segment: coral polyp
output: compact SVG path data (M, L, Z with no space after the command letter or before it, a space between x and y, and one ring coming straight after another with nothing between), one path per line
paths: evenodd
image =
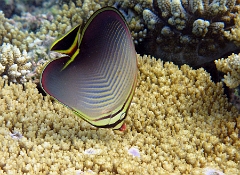
M231 29L234 25L234 18L236 17L236 13L239 9L239 2L235 0L190 0L153 0L153 4L152 8L143 10L143 20L148 29L148 32L144 42L138 46L143 53L151 54L164 60L175 62L177 64L188 64L192 66L197 66L209 62L218 58L227 53L237 50L238 48L233 42L224 37L223 32Z

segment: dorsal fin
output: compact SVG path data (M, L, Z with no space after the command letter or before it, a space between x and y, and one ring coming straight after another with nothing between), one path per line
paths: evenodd
M65 54L71 57L72 57L78 48L79 42L78 40L80 32L80 25L78 25L76 26L63 36L55 41L50 48L51 51L54 51L60 53Z

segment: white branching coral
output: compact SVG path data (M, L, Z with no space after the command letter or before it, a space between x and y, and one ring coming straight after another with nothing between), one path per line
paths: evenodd
M0 48L0 74L6 79L8 79L8 81L16 83L23 83L27 81L29 79L28 78L27 74L30 73L30 72L32 68L32 63L30 62L30 58L27 53L25 49L21 52L17 46L14 46L8 43L4 43Z
M236 88L240 83L240 54L233 54L229 56L225 59L223 58L215 61L216 66L219 71L226 73L226 75L224 75L224 79L223 80L226 85L230 88Z

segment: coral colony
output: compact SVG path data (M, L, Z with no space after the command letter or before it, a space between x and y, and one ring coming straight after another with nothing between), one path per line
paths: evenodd
M55 7L57 12L53 10L55 17L48 12L47 14L25 15L21 18L16 16L12 19L5 18L3 13L0 13L1 20L0 25L1 34L0 35L0 43L10 43L15 47L19 48L20 52L26 51L31 57L32 65L36 65L39 60L49 60L48 49L50 44L58 37L64 34L73 27L80 24L86 23L87 19L98 9L105 6L113 6L119 9L126 19L129 25L130 30L135 43L137 52L143 54L149 54L166 61L172 61L176 64L187 64L193 66L197 66L220 58L226 54L230 54L238 49L236 42L232 41L234 37L230 37L226 32L230 32L234 27L234 19L239 8L239 1L233 0L216 0L212 1L186 0L157 0L135 1L131 4L128 0L122 1L114 1L102 2L99 4L91 0L89 0L84 3L78 0L75 3L71 2L68 4L63 3L60 8ZM8 68L3 65L0 60L0 69L2 74L6 75L10 82L25 82L26 76L14 67L15 74L8 75ZM29 22L34 23L34 19L37 26L41 27L37 30L27 30L25 29ZM32 79L40 77L38 72L34 77L30 76ZM15 60L8 55L9 59ZM30 69L35 70L34 66Z
M238 110L229 102L224 92L223 83L232 88L239 89L239 69L240 57L238 53L232 53L240 43L240 20L237 12L239 8L239 0L135 0L112 0L106 1L84 0L74 0L70 2L65 0L41 0L16 0L0 6L0 33L0 162L0 174L105 174L177 174L211 175L215 174L240 175L240 116ZM138 78L135 92L125 121L127 126L124 132L101 128L97 128L80 119L67 108L53 100L49 95L43 97L36 85L39 79L44 63L52 59L48 51L52 42L77 25L84 24L94 12L106 6L116 7L125 16L138 53L150 55L137 55L138 69ZM213 83L209 73L202 68L194 70L189 65L198 65L214 59L219 70L226 74L222 82ZM185 63L188 65L178 66Z
M199 175L213 173L220 173L238 175L240 158L238 133L239 129L240 117L236 109L228 103L221 84L212 82L208 73L202 69L194 70L185 65L180 68L172 63L164 63L149 56L142 57L138 56L139 78L132 104L126 119L127 129L124 133L120 131L114 131L110 129L97 129L73 114L70 110L55 102L48 96L43 98L36 88L36 85L30 82L25 83L24 87L20 84L4 85L4 80L0 77L0 119L1 123L0 130L1 157L0 174L42 174L74 174L81 171L86 172L90 170L97 174L153 174L157 172L164 174L194 174ZM21 139L14 139L16 134L9 136L10 131L17 131L22 134Z
M125 13L125 15L130 20L130 26L139 26L137 27L133 27L135 43L140 44L136 48L139 53L152 55L163 60L172 61L176 64L187 64L193 66L198 66L216 59L222 56L226 53L230 53L238 49L236 45L231 41L230 41L223 35L225 31L229 31L234 25L234 17L236 17L236 13L239 9L239 2L235 0L216 0L212 1L192 0L153 0L152 4L145 3L144 5L137 4L129 10L126 10L130 5L127 6L124 2L117 5L129 13ZM137 16L133 14L138 14L137 22L133 19Z
M234 25L233 17L235 12L240 8L236 1L228 0L205 1L193 0L186 1L174 0L170 1L166 0L154 0L153 12L145 11L143 13L145 19L148 19L154 15L155 15L155 19L154 30L150 31L151 35L157 39L154 41L150 41L152 47L150 52L154 55L164 60L173 61L178 64L188 64L193 66L200 65L206 62L209 62L216 59L229 52L232 52L238 48L230 41L223 37L223 32Z

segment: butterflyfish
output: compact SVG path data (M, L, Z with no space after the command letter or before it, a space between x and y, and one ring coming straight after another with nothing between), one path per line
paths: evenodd
M44 91L58 101L72 110L77 115L94 126L102 128L110 128L124 130L126 126L124 123L129 107L131 103L136 86L137 80L137 61L135 47L127 24L121 13L116 9L112 7L105 7L98 10L91 16L83 27L79 25L75 27L63 36L55 41L49 50L64 54L63 57L54 59L45 66L41 74L40 83Z

